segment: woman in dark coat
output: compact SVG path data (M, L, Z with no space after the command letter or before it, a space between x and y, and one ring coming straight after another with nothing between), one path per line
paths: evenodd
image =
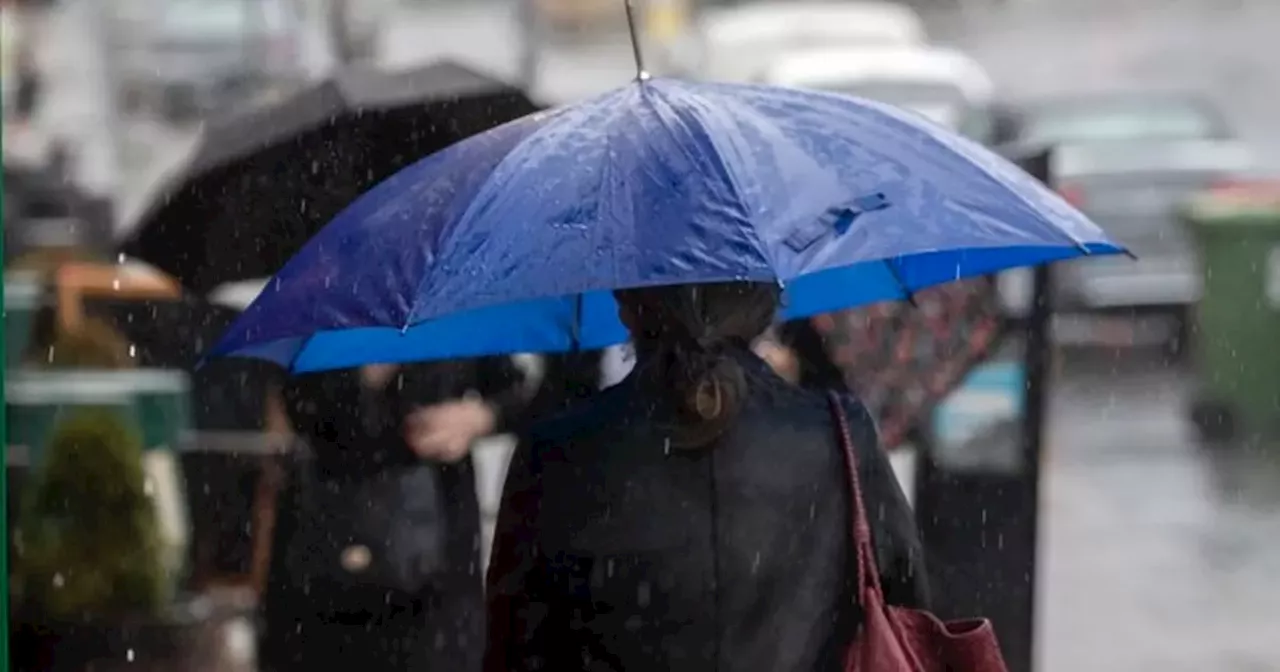
M471 361L422 364L400 367L372 366L359 370L308 375L286 381L281 396L291 431L308 445L310 457L292 469L292 484L279 502L269 582L264 599L265 628L258 653L265 669L277 672L350 669L362 672L465 672L479 670L484 638L484 612L480 541L480 518L469 445L483 434L499 433L524 402L518 370L507 357ZM391 470L425 461L434 467L444 509L437 518L443 526L445 565L423 590L410 592L373 583L354 586L303 575L310 569L298 566L299 555L290 552L308 518L327 513L308 509L306 496L322 483L375 479Z
M825 396L785 382L751 351L749 344L767 329L777 309L778 289L766 284L726 283L619 291L617 295L637 351L637 367L626 380L569 413L536 426L512 458L489 571L490 640L485 665L486 672L552 671L801 672L842 670L843 658L859 625L849 494L843 457ZM847 397L843 408L850 421L886 594L891 603L926 607L925 573L911 511L878 444L874 424L858 401Z

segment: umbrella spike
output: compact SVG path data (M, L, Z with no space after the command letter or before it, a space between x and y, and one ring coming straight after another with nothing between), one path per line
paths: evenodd
M636 80L642 82L647 80L651 77L645 67L636 18L633 0L624 0L624 6L629 35L636 69Z

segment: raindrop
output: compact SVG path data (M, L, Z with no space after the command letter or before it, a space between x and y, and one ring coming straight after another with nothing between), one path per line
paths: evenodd
M117 263L120 264L124 264L126 260L126 257L124 253L119 253L117 256Z
M664 455L670 455L671 451L671 440L669 436L664 439Z
M609 559L606 564L606 576L611 579L614 575L614 559Z
M113 278L112 283L112 291L119 291L120 287L120 281L118 277L117 278Z
M137 353L136 344L131 343L128 350L128 354L130 358L137 358Z
M755 554L752 564L751 571L753 575L757 573L761 562L761 555L758 550Z
M650 604L651 598L651 588L649 582L641 582L637 588L637 604L641 607L646 607Z
M809 518L811 521L815 519L816 515L816 502L810 504L809 511Z
M52 583L55 588L61 588L65 586L65 579L61 572L58 572L53 576Z
M129 648L126 653L126 662L133 662L135 657L134 650L135 649Z

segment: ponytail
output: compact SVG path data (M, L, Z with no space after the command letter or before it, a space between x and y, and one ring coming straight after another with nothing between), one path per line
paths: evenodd
M738 417L747 396L747 379L737 354L747 352L752 341L769 327L776 312L779 290L774 284L739 282L619 290L616 297L632 318L632 330L638 352L643 353L647 373L658 387L668 393L674 404L675 420L669 429L672 446L687 449L704 448L715 442Z

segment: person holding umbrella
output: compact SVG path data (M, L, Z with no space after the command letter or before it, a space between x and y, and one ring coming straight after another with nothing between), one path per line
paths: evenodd
M621 316L634 340L638 364L629 378L579 410L537 428L510 467L489 575L491 611L488 671L546 669L703 669L834 670L840 667L858 620L856 574L847 570L854 553L842 455L823 394L793 388L748 348L774 321L780 293L776 284L732 282L618 291ZM849 396L841 409L847 415L862 477L863 506L880 514L871 520L885 594L890 603L921 607L928 603L922 552L910 509L876 437L870 414Z

